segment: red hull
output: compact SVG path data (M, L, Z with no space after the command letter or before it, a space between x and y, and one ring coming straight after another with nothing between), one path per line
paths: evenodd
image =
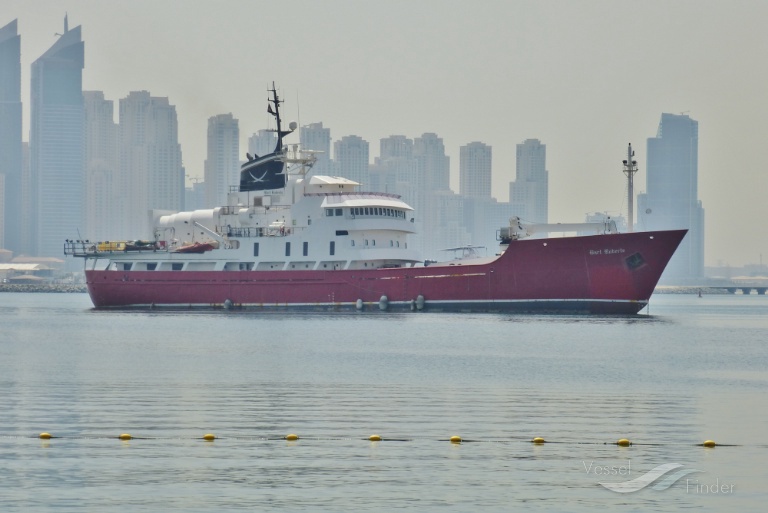
M476 264L464 260L460 265L367 270L297 271L86 271L88 289L95 307L164 306L186 307L205 306L318 308L337 307L355 307L359 299L368 307L378 308L383 295L388 309L411 309L422 304L417 298L422 295L424 310L491 311L534 311L635 314L646 305L666 265L685 235L686 230L513 241L503 255L490 263Z

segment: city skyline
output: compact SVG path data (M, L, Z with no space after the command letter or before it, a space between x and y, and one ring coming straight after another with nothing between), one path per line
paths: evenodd
M548 143L550 222L581 220L586 212L627 210L621 161L628 141L637 148L637 184L645 184L646 160L644 142L655 130L660 112L687 112L701 123L699 146L699 196L707 208L706 265L755 263L766 250L757 212L768 184L752 154L760 145L760 125L768 107L762 99L765 77L751 63L768 45L759 21L768 7L750 3L684 2L585 2L575 5L549 2L486 2L476 7L455 3L390 4L350 10L343 1L320 5L297 1L283 3L278 17L264 4L231 1L225 9L191 1L181 13L173 3L135 1L128 5L98 5L80 1L31 3L10 0L0 27L18 18L22 52L22 99L25 116L23 138L28 141L30 63L54 43L66 11L72 25L81 25L87 46L83 89L103 91L108 99L123 98L129 91L146 90L171 100L179 112L179 134L187 175L202 178L207 118L230 111L241 120L241 139L267 126L263 105L268 85L274 79L286 98L286 117L304 125L322 121L336 140L353 133L372 143L393 134L437 133L451 159L451 188L458 191L459 147L477 139L494 148L493 196L503 201L514 174L515 144L533 137ZM256 11L262 20L257 36L247 29ZM115 18L121 18L120 30L114 31ZM278 47L280 58L267 58ZM401 37L387 37L396 27Z

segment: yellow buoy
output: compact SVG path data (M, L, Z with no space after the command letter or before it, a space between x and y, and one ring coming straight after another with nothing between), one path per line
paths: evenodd
M716 442L712 440L707 440L701 444L705 447L710 448L716 447Z
M377 434L374 434L369 437L369 441L373 442L377 442L382 440L381 436Z
M214 434L208 433L202 436L203 440L208 441L213 441L217 438L216 437Z
M454 444L459 444L462 442L462 438L460 436L456 435L452 436L451 435L450 442Z
M125 433L118 435L119 440L120 439L125 441L130 440L133 438L132 435Z
M289 434L285 436L285 440L291 441L295 441L299 439L299 436L295 434Z
M40 433L39 438L42 439L47 440L52 438L52 436L50 433L44 432L42 433Z
M631 444L630 440L623 438L621 439L619 439L616 443L618 446L627 447L631 445Z
M532 439L532 443L537 444L543 444L545 443L545 439L541 437L536 437Z

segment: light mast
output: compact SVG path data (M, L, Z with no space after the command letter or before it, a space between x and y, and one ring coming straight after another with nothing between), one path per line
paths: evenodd
M633 232L633 215L634 211L633 196L633 177L637 170L637 161L633 159L634 157L634 151L632 148L631 143L629 143L627 153L627 159L623 161L624 166L623 173L627 176L628 186L628 232Z

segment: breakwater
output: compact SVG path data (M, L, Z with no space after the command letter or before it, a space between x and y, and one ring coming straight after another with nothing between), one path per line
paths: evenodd
M0 285L0 292L9 292L32 293L42 292L45 293L86 293L87 291L86 285L82 284L58 284L54 283L50 284L12 284L4 283Z

